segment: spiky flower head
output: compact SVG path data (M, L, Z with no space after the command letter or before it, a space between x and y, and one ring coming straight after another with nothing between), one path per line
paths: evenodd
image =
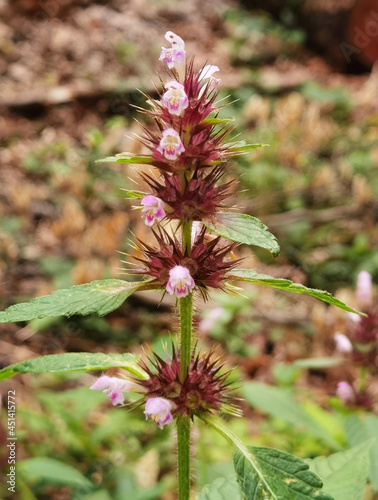
M203 413L221 412L239 414L238 410L234 403L234 399L230 395L230 387L226 380L230 372L221 373L222 365L219 358L213 359L213 351L203 356L194 351L188 372L184 380L181 380L180 369L180 353L173 349L173 355L164 360L155 354L148 364L142 362L141 366L149 374L149 379L140 382L147 398L160 397L172 403L171 412L173 417L186 415L192 418Z
M160 179L145 173L141 174L142 178L149 187L156 197L163 201L166 207L166 217L171 220L177 220L181 222L190 221L200 221L204 219L212 219L219 210L226 208L224 202L232 193L232 189L234 185L234 181L219 183L224 174L224 167L218 166L206 172L202 169L196 169L190 179L184 178L184 180L179 175L162 172Z
M205 228L201 229L195 239L191 249L190 256L187 250L183 250L182 246L175 236L170 236L164 229L160 228L156 231L153 231L159 246L154 247L145 242L138 240L137 250L143 255L132 257L139 263L139 267L128 269L129 274L143 275L155 278L151 285L156 289L165 290L171 278L170 271L178 266L187 269L190 276L194 280L195 287L206 300L208 296L209 288L225 289L226 273L240 262L231 258L232 252L238 244L224 244L220 237L212 238L208 235Z

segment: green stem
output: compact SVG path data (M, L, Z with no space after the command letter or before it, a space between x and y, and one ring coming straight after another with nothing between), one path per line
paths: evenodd
M362 366L360 370L359 387L359 392L361 393L365 390L367 382L368 376L368 370L366 366Z
M210 415L203 414L199 417L207 424L213 428L229 442L239 448L248 453L248 451L246 447L239 438L228 429L220 419Z
M191 360L192 342L192 328L193 306L193 294L189 293L186 297L180 299L180 324L181 328L180 343L181 364L180 369L181 381L183 382L188 372ZM184 222L182 226L182 245L185 255L190 255L191 247L191 240L192 222Z
M180 367L180 371L181 381L184 381L189 369L191 360L192 344L192 323L193 301L193 297L192 292L185 297L180 300L180 314L181 326L180 349L181 363Z
M178 459L178 500L189 500L190 494L190 427L191 423L189 417L179 417L177 420L177 437Z

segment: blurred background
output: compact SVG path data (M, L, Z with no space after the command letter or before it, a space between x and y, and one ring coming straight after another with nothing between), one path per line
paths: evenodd
M278 238L282 254L274 260L267 251L243 248L238 252L260 271L330 291L353 306L356 274L365 269L378 279L378 65L378 6L374 0L248 0L240 1L120 0L91 2L84 0L0 0L0 308L64 287L109 277L121 277L120 251L129 251L131 233L150 238L150 232L122 190L135 187L136 170L125 165L96 163L97 159L124 151L144 152L134 135L145 118L133 106L147 106L140 91L156 96L156 86L166 71L158 59L167 29L184 38L188 56L195 54L196 65L213 64L220 66L221 94L230 103L222 110L221 117L235 117L236 132L249 143L263 142L271 145L239 158L229 175L240 177L238 204L243 212L259 217ZM88 390L93 375L72 374L65 376L19 376L1 384L2 395L10 388L17 390L20 474L19 499L174 500L175 496L175 454L169 428L162 431L143 421L142 413L110 409L102 395ZM231 376L290 387L319 402L319 408L329 408L339 380L354 377L353 364L333 365L291 364L308 357L332 357L335 349L333 334L345 330L345 314L321 303L251 286L243 298L215 294L196 313L201 348L217 343L231 366L239 365ZM92 317L53 318L0 326L0 367L42 354L79 351L140 352L148 343L157 349L178 330L172 302L155 294L135 294L118 310L104 318ZM244 404L245 418L229 422L235 431L257 444L272 446L307 457L338 449L333 440L311 435L297 422L283 422L254 409L256 401ZM230 448L208 430L195 431L198 488L229 471ZM0 443L5 444L6 428L1 428Z

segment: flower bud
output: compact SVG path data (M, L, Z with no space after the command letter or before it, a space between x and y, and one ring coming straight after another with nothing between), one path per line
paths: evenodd
M370 306L372 303L372 276L366 271L362 271L358 274L357 281L356 297L360 306Z
M353 351L353 346L351 342L347 336L341 333L336 333L334 337L334 339L336 346L336 350L340 352L341 353L349 353Z
M338 383L336 391L336 395L341 399L344 404L351 402L354 402L355 398L355 393L352 387L349 383L345 381L342 381Z

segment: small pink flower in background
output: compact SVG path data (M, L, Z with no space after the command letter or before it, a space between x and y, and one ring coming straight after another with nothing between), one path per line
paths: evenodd
M152 226L156 221L160 222L166 215L166 213L163 207L163 203L161 199L156 197L152 195L147 195L140 201L143 206L142 213L145 218L145 225Z
M184 110L188 107L188 98L184 90L184 86L176 81L171 81L165 84L165 88L167 90L162 97L162 101L163 105L167 108L170 114L180 116Z
M164 426L169 424L173 422L173 417L171 413L172 407L172 403L164 398L157 397L155 398L149 398L146 402L144 414L146 415L146 421L149 417L156 422L160 429L163 429Z
M342 353L349 353L353 351L353 346L351 342L347 336L341 333L337 333L334 335L334 339L336 346L336 350Z
M143 389L133 382L115 377L110 377L105 375L98 378L94 384L89 389L96 390L102 390L108 397L114 406L119 404L123 404L125 399L123 393L124 392L129 393L138 391Z
M362 271L358 274L357 281L356 296L357 300L360 305L371 305L373 297L372 294L372 276L366 271Z
M200 334L206 334L210 332L216 323L218 321L224 317L226 312L226 310L222 307L217 307L213 309L212 309L206 317L200 321L198 328Z
M179 298L185 297L194 289L195 283L188 269L182 266L177 265L169 271L169 280L166 286L166 289L170 295L175 295Z
M170 128L163 131L162 136L163 136L157 148L157 151L164 155L165 158L169 160L176 160L180 154L185 151L183 144L179 135L174 129Z
M170 31L168 31L165 35L166 40L171 43L171 48L168 49L163 47L160 55L159 60L161 61L165 59L168 67L170 70L176 66L180 66L184 64L185 60L185 44L183 40L177 35Z
M346 381L342 381L337 384L336 394L342 401L345 404L349 402L354 402L355 400L355 394L354 390L351 385L347 382Z

